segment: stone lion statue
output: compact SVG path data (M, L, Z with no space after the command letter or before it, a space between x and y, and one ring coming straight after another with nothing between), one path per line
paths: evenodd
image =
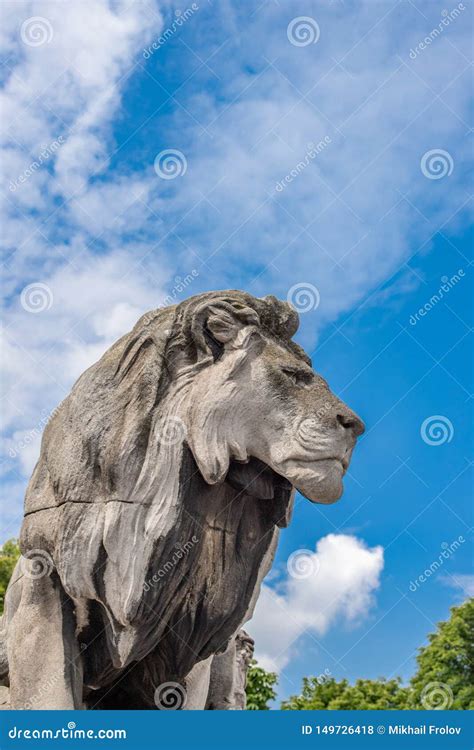
M81 376L44 429L40 457L28 486L20 542L22 554L7 591L0 641L0 676L9 688L12 708L63 709L242 708L250 638L239 630L252 614L262 580L270 568L280 528L289 523L294 487L312 502L331 503L341 497L343 477L363 424L312 369L310 359L292 339L299 323L295 310L272 296L259 299L237 290L200 294L179 304L148 313Z

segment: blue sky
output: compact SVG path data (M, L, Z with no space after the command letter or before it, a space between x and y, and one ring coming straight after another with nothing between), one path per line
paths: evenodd
M2 539L18 534L25 487L35 461L45 420L81 373L148 308L209 289L242 288L256 295L294 296L294 285L309 287L311 309L302 313L298 338L333 389L363 417L368 429L354 456L342 501L330 507L315 506L299 497L291 527L283 532L275 564L251 627L262 663L279 669L281 697L298 691L302 675L325 673L350 678L412 674L416 650L439 620L471 591L472 449L468 431L470 423L472 295L469 172L471 142L469 85L471 4L436 2L202 2L180 6L157 2L72 1L67 5L41 0L2 4L2 152L8 184L2 194L4 265L3 478ZM287 568L290 555L304 549L313 574L296 579ZM174 150L178 175L164 179L160 153ZM444 552L441 565L425 582L409 587ZM440 432L426 433L432 421L441 425Z

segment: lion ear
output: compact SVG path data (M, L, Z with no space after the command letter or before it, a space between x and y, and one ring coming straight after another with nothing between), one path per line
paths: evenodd
M242 329L251 325L258 326L260 322L259 316L255 310L243 304L238 304L225 300L203 301L198 308L193 311L193 317L191 325L191 332L198 350L216 356L225 345L234 341Z
M234 339L242 326L242 322L226 310L211 307L209 316L207 319L207 330L216 341L224 344Z

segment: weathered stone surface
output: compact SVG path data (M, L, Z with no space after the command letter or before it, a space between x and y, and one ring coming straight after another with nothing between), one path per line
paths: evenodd
M1 685L0 690L0 710L10 710L11 706L10 705L9 691L7 687Z
M342 479L362 423L311 368L309 357L291 339L299 324L295 311L273 297L258 299L237 290L198 295L178 305L148 313L95 364L82 375L45 429L39 460L28 487L20 542L23 554L7 593L3 624L3 684L9 684L13 708L170 708L161 698L163 684L168 701L173 690L180 708L243 708L247 645L234 636L252 613L262 579L271 566L279 529L289 523L294 487L314 502L333 503L342 493Z
M207 696L206 709L211 710L244 710L246 706L246 696L245 692L248 668L254 652L254 641L244 630L240 630L230 642L228 647L223 654L217 654L213 657L210 667L210 678Z

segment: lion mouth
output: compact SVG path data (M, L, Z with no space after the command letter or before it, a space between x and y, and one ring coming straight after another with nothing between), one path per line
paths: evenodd
M330 459L326 459L326 460L330 460L335 462L338 464L340 464L343 474L345 474L349 465L349 463L350 459L345 456L341 458L339 457L331 457Z
M234 489L245 493L261 500L273 499L278 488L286 489L292 486L290 482L282 476L278 474L269 466L259 459L253 457L247 462L241 462L234 459L230 465L226 480Z
M350 464L351 451L349 451L343 456L322 456L317 458L293 459L285 461L285 467L297 468L302 467L309 468L314 467L316 470L320 464L326 464L330 462L334 463L336 466L340 466L343 474L345 474Z
M292 500L294 496L293 486L291 482L276 472L269 466L260 460L252 457L247 463L232 460L225 480L232 488L238 492L238 496L248 496L260 502L262 513L276 526L283 528L287 526L291 517Z
M348 468L352 451L348 449L343 455L330 455L307 458L293 458L285 460L279 468L285 475L276 471L264 462L254 457L245 462L236 459L232 460L225 480L240 496L252 498L261 502L262 512L271 514L275 524L279 526L286 526L290 508L293 489L297 489L301 494L312 502L327 504L339 499L342 491L342 480Z

